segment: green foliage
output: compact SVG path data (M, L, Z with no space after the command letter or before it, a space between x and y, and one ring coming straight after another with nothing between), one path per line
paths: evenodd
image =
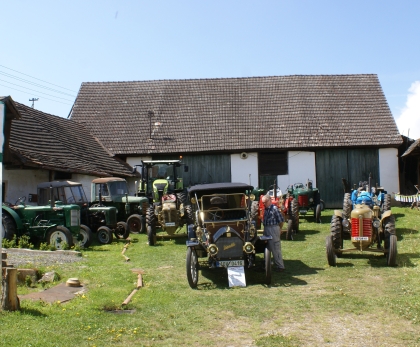
M22 235L18 240L18 248L33 249L34 247L34 246L30 241L30 237L27 235Z
M15 234L11 240L8 240L4 238L2 240L2 247L5 248L16 248L17 244L17 239Z

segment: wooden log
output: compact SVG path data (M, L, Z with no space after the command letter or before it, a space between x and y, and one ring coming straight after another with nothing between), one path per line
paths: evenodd
M130 258L124 255L122 256L124 257L126 262L130 261Z
M140 274L138 274L137 286L137 290L138 289L143 286L142 279L142 275Z
M123 305L127 305L131 300L134 295L138 290L138 288L137 288L135 289L134 289L130 295L126 298L122 304Z
M3 310L9 311L13 311L20 310L20 304L19 299L17 295L17 268L4 268L4 275L2 279L2 289L1 306Z

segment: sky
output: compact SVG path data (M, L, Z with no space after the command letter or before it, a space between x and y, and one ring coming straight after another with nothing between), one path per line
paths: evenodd
M351 0L252 0L117 0L37 0L1 1L2 16L0 23L2 46L0 53L0 96L10 96L15 101L61 117L68 117L82 82L128 81L302 75L347 74L377 74L391 111L401 134L416 139L420 137L420 1L416 0Z

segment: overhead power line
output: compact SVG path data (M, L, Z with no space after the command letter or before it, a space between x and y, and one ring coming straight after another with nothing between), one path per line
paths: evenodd
M77 93L76 91L63 87L57 85L34 77L20 72L16 70L14 70L3 65L0 65L0 67L6 68L7 69L18 73L26 76L43 82L54 86L63 89L65 89L72 92Z
M18 91L24 93L29 94L27 95L31 95L34 93L31 93L24 91L8 86L1 84L0 85L1 86ZM54 100L49 98L43 97L43 99L44 99L55 102L67 105L73 105L70 103L63 102L56 100Z

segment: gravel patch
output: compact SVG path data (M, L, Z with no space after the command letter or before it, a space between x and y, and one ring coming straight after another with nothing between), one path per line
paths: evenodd
M6 261L8 265L16 268L32 266L36 267L58 265L63 264L83 261L84 260L80 252L72 251L64 251L60 250L54 251L44 251L25 249L12 248L6 249L2 248L2 252L4 252L8 255Z

